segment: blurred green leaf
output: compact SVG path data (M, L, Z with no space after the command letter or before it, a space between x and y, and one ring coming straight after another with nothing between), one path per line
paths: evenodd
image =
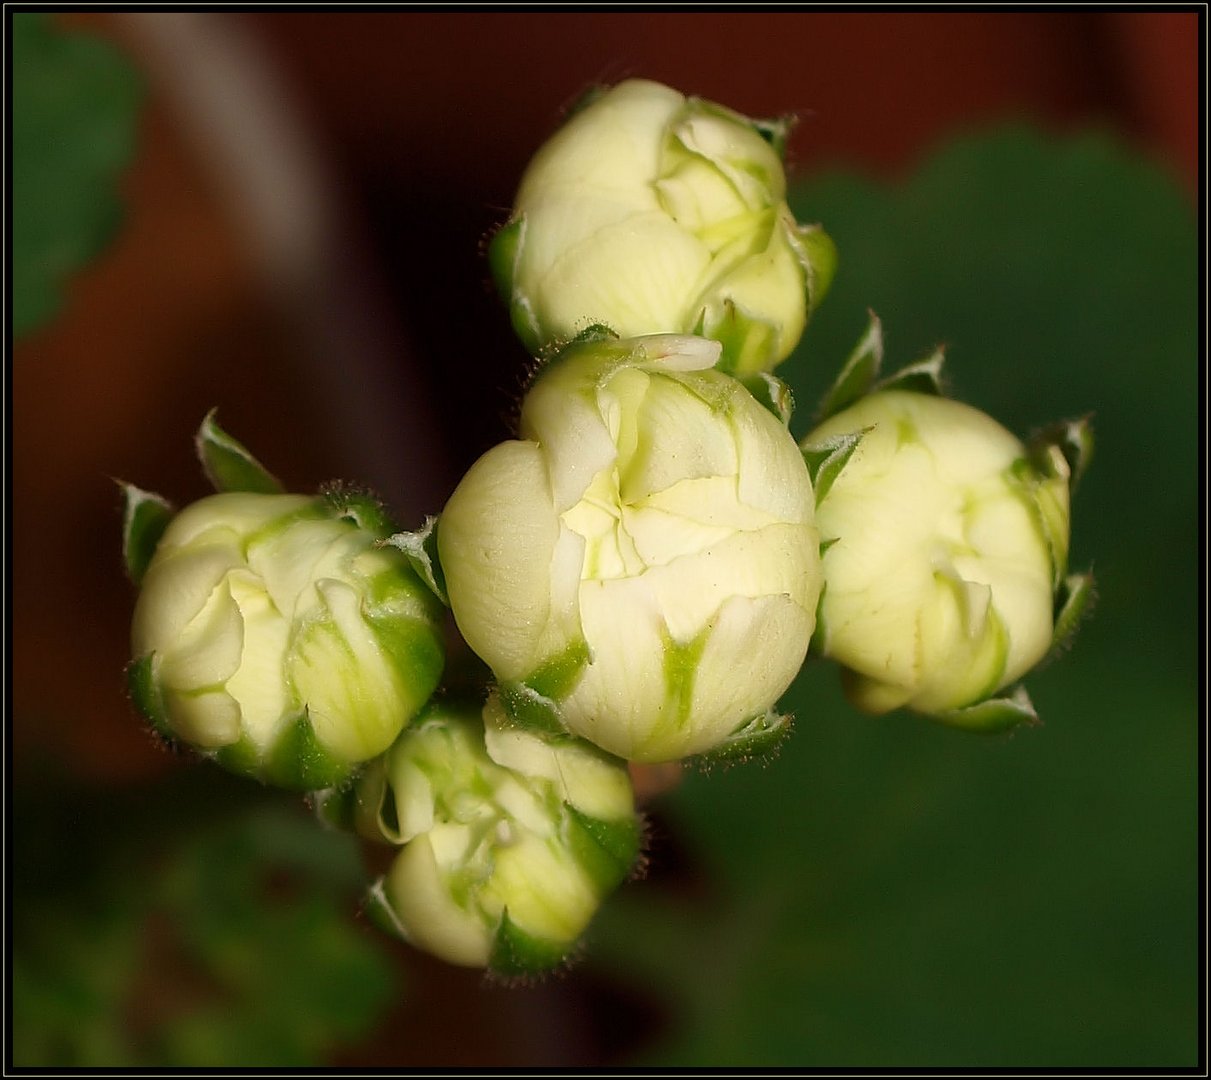
M112 46L83 34L61 32L46 12L19 12L11 17L12 280L11 293L13 335L21 336L50 319L61 307L63 290L69 275L88 261L108 240L122 217L116 189L117 177L134 152L140 83L133 69Z
M590 955L615 975L664 992L675 1017L665 1038L642 1055L645 1064L842 1067L1194 1067L1199 1051L1197 480L1198 244L1192 210L1171 178L1101 134L1055 141L1018 127L964 139L943 149L902 186L881 186L849 174L827 174L797 187L792 200L799 218L823 221L841 251L837 276L797 355L781 369L799 401L819 400L872 309L879 314L892 367L944 341L953 395L988 411L1022 436L1050 422L1094 413L1100 451L1074 502L1073 558L1095 565L1101 601L1069 654L1025 681L1043 724L1008 736L977 738L901 713L871 720L846 707L832 666L810 662L783 704L796 713L796 729L775 763L689 779L661 805L669 826L700 864L703 878L689 891L651 882L629 888L601 913Z
M311 1066L321 1064L336 1049L365 1035L391 1001L394 979L371 928L349 922L366 878L355 839L322 829L301 806L201 766L169 777L168 783L125 791L80 791L50 783L22 784L16 801L25 826L14 857L13 1060L18 1066L79 1068Z

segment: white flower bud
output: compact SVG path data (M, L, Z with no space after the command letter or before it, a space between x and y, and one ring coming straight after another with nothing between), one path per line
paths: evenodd
M438 622L440 606L407 565L405 557L326 498L238 492L209 496L187 507L168 523L143 578L132 627L132 687L137 703L162 732L213 756L230 769L290 788L320 788L339 780L356 764L382 752L431 694L440 675L443 659Z
M1048 652L1053 641L1054 594L1064 579L1069 527L1069 468L1057 447L1045 448L1042 466L1033 464L1023 443L985 414L962 403L923 393L889 390L871 394L826 421L804 441L813 444L869 428L816 510L824 551L824 586L817 637L825 653L847 667L846 691L857 706L878 713L904 706L929 715L968 707L1020 678Z
M454 964L485 967L504 975L532 973L558 965L575 945L603 899L626 877L638 853L640 830L627 770L591 746L565 736L554 742L510 728L494 697L482 712L435 702L356 784L354 816L358 829L366 836L404 846L384 878L371 890L372 909L379 919L414 945Z
M654 336L626 341L595 339L575 343L543 370L523 402L519 440L499 444L472 467L450 499L438 524L438 548L453 612L464 638L497 674L506 706L517 717L564 728L627 760L657 762L717 750L758 735L780 721L770 710L800 669L812 631L820 581L811 484L801 453L784 425L732 378L713 369L720 345L700 338Z
M491 246L493 270L510 305L514 326L526 345L535 352L555 341L567 341L591 324L605 324L623 337L665 332L703 335L725 343L720 368L740 375L771 369L792 351L830 279L835 257L830 241L818 227L799 228L785 201L785 180L778 142L786 123L759 124L724 108L649 81L628 80L603 93L577 111L535 155L520 184L513 215Z

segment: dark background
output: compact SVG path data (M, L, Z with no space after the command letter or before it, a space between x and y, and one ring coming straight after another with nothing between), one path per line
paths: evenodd
M791 176L808 179L837 165L895 182L945 139L1014 119L1055 134L1108 129L1173 176L1193 208L1200 187L1198 15L1190 13L767 14L477 13L270 14L59 16L62 24L111 39L145 75L139 151L122 183L127 218L104 254L73 282L61 317L15 346L12 369L12 691L14 766L19 779L49 759L80 784L117 792L204 767L157 751L134 720L120 683L133 598L118 559L120 512L111 477L125 478L183 503L204 493L188 440L209 407L294 489L341 477L375 485L410 526L438 509L464 467L503 436L526 360L488 283L480 242L505 215L525 161L588 82L644 75L754 115L799 114L788 154ZM480 990L476 976L417 959L401 946L392 952L414 992L348 1061L365 1064L556 1064L624 1060L668 1020L658 1001L592 968L533 991ZM653 889L701 875L669 824ZM543 1034L553 1015L567 1022L554 1043Z

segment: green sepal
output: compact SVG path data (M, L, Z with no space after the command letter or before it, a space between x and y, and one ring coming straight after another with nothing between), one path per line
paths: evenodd
M246 734L242 734L238 740L207 754L214 762L227 771L237 775L253 779L262 779L262 760L260 751Z
M1018 487L1024 505L1034 521L1048 549L1052 565L1053 590L1058 593L1063 587L1066 578L1069 541L1070 468L1059 446L1051 442L1043 442L1032 448L1028 456L1015 460L1006 472L1007 482Z
M822 655L826 654L827 638L827 630L823 614L825 593L827 589L827 579L822 584L817 603L814 625L808 648L808 659L815 655ZM822 558L827 548L836 542L837 537L820 543L820 552Z
M755 757L772 758L792 729L793 716L782 715L772 709L740 725L725 741L715 748L692 759L697 765L704 767L745 762Z
M939 346L927 356L906 366L877 384L871 392L879 392L892 390L913 392L943 397L945 392L942 375L945 353L944 347Z
M123 537L123 557L127 574L136 586L140 585L160 540L175 511L171 504L157 494L146 491L131 484L119 481L124 500Z
M349 520L359 528L380 540L387 540L396 530L396 526L379 497L367 489L341 481L332 481L320 488L320 495L336 517Z
M438 553L437 538L439 520L437 516L430 515L426 517L421 529L414 532L398 532L387 537L384 542L402 552L412 568L424 583L443 605L449 607L448 593Z
M774 150L780 159L784 160L788 138L791 131L797 121L797 117L792 114L769 119L761 119L751 118L749 122L754 131L764 139Z
M555 942L528 934L512 923L505 908L494 940L488 969L496 976L513 977L539 974L557 967L566 958L572 943Z
M739 377L762 368L774 351L778 330L777 326L769 321L757 318L737 307L732 299L724 298L721 305L722 311L717 317L709 320L705 310L695 329L695 334L719 342L722 347L719 360L715 364L716 370Z
M743 377L739 380L758 403L762 405L782 423L784 427L788 427L794 407L793 394L788 384L779 378L767 372L759 372Z
M348 778L352 770L351 764L334 759L319 742L305 711L286 726L264 763L262 775L267 782L288 790L308 792L335 786Z
M153 652L130 662L126 670L126 681L129 697L137 710L151 725L156 734L168 743L175 745L179 743L179 739L170 727L167 712L153 673Z
M578 113L587 108L607 93L612 87L601 83L592 83L576 97L566 109L562 122L565 123Z
M883 339L880 319L872 311L868 311L868 326L846 360L830 388L826 393L817 412L817 421L823 421L841 411L869 392L879 372L883 357Z
M1056 593L1054 631L1050 657L1055 656L1070 647L1080 624L1091 612L1096 598L1094 577L1091 573L1069 575Z
M838 259L837 248L832 239L818 223L804 226L796 226L793 231L794 248L805 276L807 300L807 313L809 318L825 298L835 275Z
M1086 471L1093 457L1095 443L1092 425L1092 413L1075 420L1057 422L1034 434L1029 441L1028 450L1032 463L1046 476L1055 471L1050 468L1048 449L1053 446L1059 449L1067 463L1069 472L1068 481L1070 492L1074 492L1080 480Z
M858 431L832 436L817 443L801 443L800 448L807 465L817 506L824 500L837 477L851 458L861 440L872 428L868 427Z
M524 217L517 217L509 220L492 236L487 245L487 256L491 275L501 297L508 303L512 300L514 276L518 252L524 228Z
M1036 725L1040 722L1037 714L1024 687L1018 686L1009 697L992 698L964 708L929 714L931 718L948 725L978 734L998 734L1012 730L1023 724Z
M612 891L627 878L639 854L642 831L637 817L606 821L594 818L582 813L569 804L564 804L569 815L567 843L578 862L595 884L602 896Z
M370 922L380 930L388 935L407 942L408 937L386 896L384 878L380 877L371 884L366 893L363 908Z
M267 494L283 493L283 487L251 454L245 447L221 428L214 419L217 409L211 409L204 419L195 438L195 448L205 474L217 492L243 492Z
M357 791L354 785L346 784L342 786L327 788L311 792L311 805L317 819L325 828L345 832L356 832Z
M523 682L503 682L498 685L500 702L506 714L513 725L526 731L545 736L561 736L567 734L556 703Z

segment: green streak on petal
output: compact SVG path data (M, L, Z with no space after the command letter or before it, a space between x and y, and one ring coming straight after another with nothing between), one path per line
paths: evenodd
M866 330L847 358L829 390L825 394L817 413L817 420L822 421L839 412L869 392L878 374L883 359L883 341L880 319L872 312L868 312L869 320Z
M638 818L634 817L611 821L603 821L581 813L569 804L565 804L569 817L566 840L569 850L603 896L612 891L627 877L639 853L641 832Z
M403 699L412 702L413 712L425 703L436 688L444 666L444 652L440 638L432 625L419 619L366 615L366 621L399 679Z
M1039 723L1039 719L1024 688L1018 687L1010 697L990 699L965 708L932 714L932 718L942 723L978 734L1000 734L1024 724L1035 725Z
M246 492L266 494L278 494L283 492L282 485L258 462L244 446L222 429L214 419L216 410L212 409L205 417L195 438L195 448L206 475L217 492Z
M285 727L265 762L264 775L268 782L288 790L311 791L334 786L347 778L351 771L349 764L335 760L318 741L309 718L304 712Z
M140 585L158 544L174 513L172 506L159 495L146 491L128 483L121 483L124 501L123 540L123 557L128 576L135 585Z
M488 967L494 974L504 976L522 976L536 974L555 968L565 958L572 942L555 942L529 935L510 921L507 908L502 915L501 924L496 934Z
M682 643L675 641L666 629L662 631L663 647L663 666L666 690L667 716L676 729L683 730L688 727L691 717L694 684L699 666L712 626L708 624L703 630L688 642ZM661 728L667 728L668 724L662 724Z
M526 684L536 693L553 701L560 701L572 690L582 671L589 661L589 652L587 644L582 638L569 644L563 653L548 661L533 675L526 680Z

